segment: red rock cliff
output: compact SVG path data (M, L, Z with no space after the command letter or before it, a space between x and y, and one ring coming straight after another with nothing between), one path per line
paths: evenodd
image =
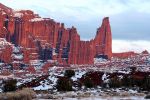
M95 38L89 41L81 41L78 33L75 27L69 28L65 28L64 24L63 23L61 24L56 22L52 19L48 18L41 18L38 14L34 14L34 12L27 10L16 11L1 4L0 5L0 38L5 38L10 42L16 45L17 46L21 46L25 49L23 49L24 58L23 58L25 63L29 63L30 61L31 60L40 59L45 61L50 59L53 60L57 60L59 64L93 64L93 58L96 57L104 57L110 59L112 55L112 42L111 29L109 21L109 18L107 17L103 19L102 25L99 29L98 27L97 33Z

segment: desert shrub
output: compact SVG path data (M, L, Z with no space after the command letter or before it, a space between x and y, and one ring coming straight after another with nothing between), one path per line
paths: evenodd
M111 78L108 85L109 85L109 87L113 88L117 88L122 86L122 82L121 79L120 79L116 76L112 78Z
M125 87L131 87L133 83L133 81L132 77L128 76L124 76L122 80L122 85Z
M17 80L15 79L10 79L12 80L7 80L3 81L3 89L2 87L3 91L4 92L15 91L17 88L16 83L17 85Z
M26 88L24 89L19 91L13 92L1 93L0 96L0 100L31 100L36 97L36 93L32 90L28 88Z
M150 95L147 95L143 98L146 99L150 99Z
M58 91L72 91L72 86L73 84L72 80L66 77L63 77L58 79L56 87Z
M150 76L146 76L143 81L141 88L144 90L150 91Z
M122 80L122 85L125 87L132 87L136 86L142 88L140 87L144 86L145 82L144 79L137 78L132 76L124 76ZM146 86L147 88L147 85Z
M70 78L75 75L75 71L73 70L65 70L64 76L65 76L69 78Z
M83 82L83 83L86 88L90 88L94 87L94 84L91 78L87 77L86 77Z
M32 89L28 88L24 88L24 89L18 92L19 93L21 97L25 98L27 98L22 100L33 100L31 99L36 97L36 94Z
M75 82L74 80L73 85L76 89L74 90L80 90L82 86L82 82L79 80L76 81Z
M97 86L102 85L103 84L102 77L104 73L103 72L95 71L90 71L88 72L82 76L83 77L79 80L84 84L82 85L87 85L87 88L91 88ZM88 87L88 86L89 86L90 87Z
M130 67L131 73L135 73L137 68L135 67Z

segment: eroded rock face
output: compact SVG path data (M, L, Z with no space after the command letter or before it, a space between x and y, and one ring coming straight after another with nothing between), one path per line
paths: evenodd
M3 38L0 38L0 61L2 62L9 63L13 60L11 58L12 50L12 44L8 42Z
M69 28L65 28L64 24L62 22L61 24L56 22L52 19L48 18L41 18L38 14L34 14L34 12L27 10L16 11L1 4L0 5L0 38L6 38L6 40L14 44L14 45L23 47L23 53L24 57L23 60L26 64L30 62L30 60L41 59L45 61L48 60L57 60L59 64L93 64L93 58L96 57L104 57L110 59L112 56L112 41L111 30L109 20L109 18L107 17L103 19L102 25L99 29L98 27L97 33L95 38L89 41L81 41L78 33L75 27Z

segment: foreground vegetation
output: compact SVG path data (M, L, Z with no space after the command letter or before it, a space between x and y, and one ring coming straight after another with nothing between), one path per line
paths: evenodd
M36 97L36 93L31 89L27 88L24 88L24 89L16 91L3 93L0 94L0 100L31 100Z
M125 70L119 71L121 70L112 73L108 72L100 71L93 71L93 70L82 72L84 71L68 70L64 71L60 72L61 73L55 73L55 76L51 75L49 78L50 75L45 75L35 78L32 80L24 83L20 85L16 86L17 80L9 80L3 81L3 89L2 87L3 92L4 93L0 94L0 100L32 100L35 96L36 95L34 91L30 89L23 89L27 87L29 88L32 88L40 86L39 92L38 90L36 90L37 94L41 91L42 87L42 85L50 86L52 86L52 88L50 89L42 90L41 94L42 93L47 92L47 94L56 92L67 91L83 91L91 89L98 90L96 89L100 89L105 92L108 90L110 90L109 93L114 94L110 92L110 91L114 92L112 91L119 89L127 91L131 89L132 90L134 90L139 93L145 93L142 91L147 91L147 94L150 90L150 72L145 72L139 71L134 67L135 68L130 68L130 69L126 71ZM57 79L55 85L51 79ZM81 76L82 77L77 77L77 76ZM83 73L83 74L80 73L84 72Z

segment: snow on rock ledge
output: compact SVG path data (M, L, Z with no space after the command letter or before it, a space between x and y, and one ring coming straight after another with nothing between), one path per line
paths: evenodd
M0 48L5 48L3 47L7 45L11 46L12 44L8 42L7 42L5 38L0 38Z
M32 22L41 21L45 20L42 18L34 18L30 20Z
M14 17L16 17L21 18L23 15L23 13L17 12L15 14L14 12Z
M12 57L14 57L16 59L22 60L23 59L23 55L21 54L17 55L13 54Z
M108 60L101 58L94 58L94 64L98 64L103 63L104 64L108 62Z

